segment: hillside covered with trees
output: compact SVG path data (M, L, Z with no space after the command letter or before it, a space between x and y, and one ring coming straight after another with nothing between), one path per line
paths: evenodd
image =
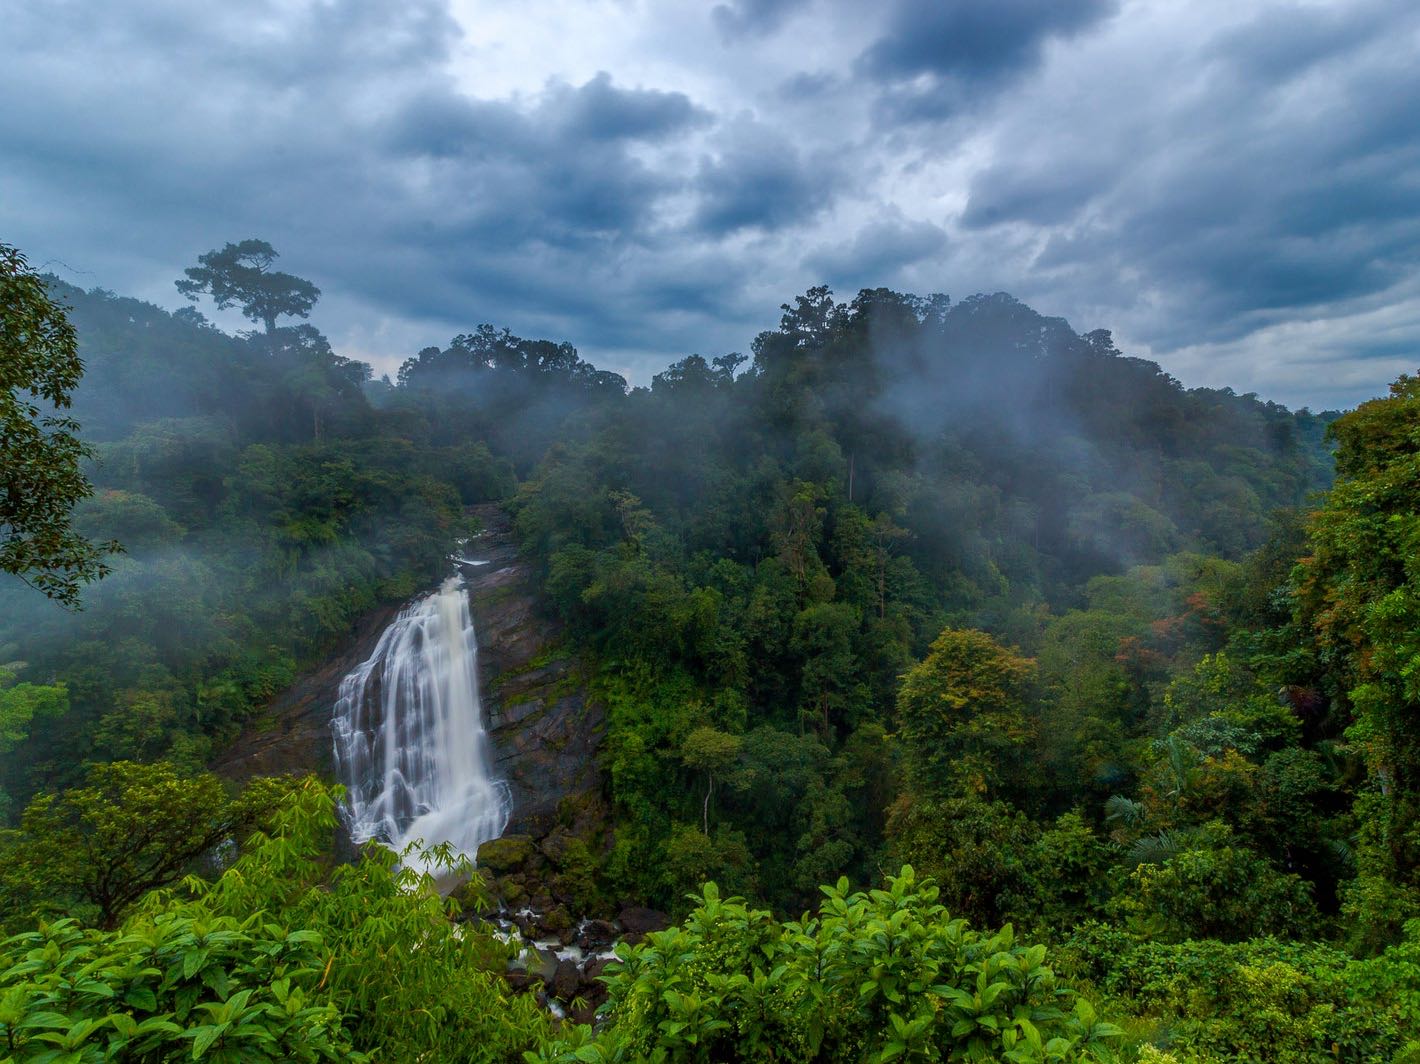
M82 577L81 611L14 577L0 585L0 908L0 1045L17 1060L620 1060L1405 1061L1420 1057L1420 386L1410 377L1350 413L1312 414L1225 390L1187 389L1156 366L999 293L958 300L869 289L842 303L823 287L792 299L746 355L683 356L641 388L585 362L571 345L484 325L407 359L393 380L339 355L313 324L279 325L318 312L315 286L273 270L270 245L250 240L203 257L178 288L241 307L262 330L226 335L191 307L177 312L46 278L48 296L67 306L84 365L70 408L92 490L73 507L72 532L89 545L122 544ZM600 818L553 869L590 916L630 902L666 910L681 923L622 950L596 1027L556 1019L504 980L508 946L472 916L503 888L494 876L444 899L378 845L346 864L332 861L337 792L317 778L223 783L206 768L300 674L318 665L363 616L437 584L477 502L503 504L592 697L606 710Z

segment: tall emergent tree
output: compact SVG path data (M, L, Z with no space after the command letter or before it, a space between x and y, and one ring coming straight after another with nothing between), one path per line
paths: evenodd
M1026 741L1028 728L1025 713L1027 691L1035 672L1035 662L997 643L989 634L977 630L947 628L938 635L925 659L905 673L898 697L898 722L906 747L909 776L917 793L934 799L958 793L981 794L990 792L1005 776L1003 761Z
M0 570L13 574L70 608L78 606L81 586L109 572L103 560L118 544L95 545L72 530L71 513L74 504L93 492L79 466L89 449L77 438L78 422L57 412L70 407L72 393L84 371L77 350L77 337L62 308L51 300L43 280L29 267L22 252L0 242Z
M258 239L248 239L199 256L199 265L185 269L186 278L174 282L179 291L195 303L200 294L209 294L220 310L239 304L246 319L263 324L269 337L276 331L276 319L285 316L306 318L320 296L320 290L309 281L271 268L278 254L269 243Z

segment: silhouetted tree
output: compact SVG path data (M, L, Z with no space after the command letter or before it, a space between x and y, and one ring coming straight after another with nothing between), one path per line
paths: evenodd
M199 256L199 265L185 269L186 279L174 282L179 291L195 302L200 294L209 294L220 310L240 304L243 315L251 321L263 323L268 336L276 331L276 319L283 316L306 318L320 295L320 290L310 281L270 268L278 255L269 243L256 239L249 239Z

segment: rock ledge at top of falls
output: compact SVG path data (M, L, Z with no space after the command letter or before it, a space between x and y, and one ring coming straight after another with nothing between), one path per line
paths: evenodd
M597 807L600 784L596 758L605 719L601 707L587 699L580 664L560 648L560 628L540 611L537 584L530 566L518 554L509 517L495 504L472 508L484 530L464 547L463 558L482 563L458 565L467 585L478 644L483 706L492 744L493 774L508 783L514 808L506 833L543 837L560 823L586 830L581 821ZM330 722L342 678L372 654L380 635L404 604L374 610L358 622L349 637L320 667L306 674L271 703L260 725L250 727L213 764L216 771L231 778L314 771L329 778L334 771Z

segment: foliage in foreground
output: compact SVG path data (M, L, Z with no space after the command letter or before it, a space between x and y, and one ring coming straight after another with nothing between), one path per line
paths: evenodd
M738 898L722 899L714 883L706 884L697 906L681 927L650 935L644 946L621 950L622 965L609 979L608 1028L595 1042L528 1060L587 1061L782 1061L1003 1060L1026 1064L1086 1060L1120 1030L1097 1020L1090 1003L1057 985L1042 945L1018 944L1009 925L994 933L977 932L945 912L930 881L919 881L909 865L883 889L849 894L847 879L823 889L824 899L817 916L779 924L768 911L750 909Z
M934 888L907 868L883 890L849 894L846 880L828 889L818 916L784 924L709 885L686 924L622 951L621 968L610 977L610 1025L597 1037L586 1027L565 1026L554 1045L554 1023L530 995L512 994L500 973L509 957L505 945L477 926L456 924L428 874L414 871L383 846L368 847L357 863L330 869L324 860L337 794L309 780L287 792L268 832L254 832L233 864L211 882L191 877L175 890L150 892L118 930L86 929L67 918L11 938L0 949L0 1036L9 1059L35 1064L113 1060L268 1060L493 1061L514 1059L877 1061L955 1057L1025 1062L1081 1060L1118 1029L1095 1021L1092 1007L1055 983L1042 946L1017 945L1010 927L985 935L947 917ZM444 871L468 872L438 847L423 856Z
M211 772L183 777L168 761L146 764L122 761L90 766L85 786L36 797L25 810L18 831L0 831L0 902L9 910L0 921L0 928L19 919L28 924L35 915L70 915L112 931L126 911L151 891L175 883L186 870L222 844L245 833L278 806L286 780L258 779L235 799Z
M401 865L391 850L370 846L357 863L330 871L325 861L337 794L310 780L289 795L270 832L253 834L241 856L213 882L190 878L178 892L154 892L117 931L82 930L66 919L0 944L0 1040L10 1059L31 1064L71 1064L107 1060L301 1061L361 1059L377 1050L379 1061L503 1061L546 1042L551 1021L530 996L512 996L500 974L507 952L497 939L454 924L429 875ZM457 863L436 849L424 856L433 866L457 872Z
M337 1009L318 993L323 963L319 935L309 930L289 931L256 915L245 920L166 912L150 920L136 921L121 934L81 929L69 918L11 939L5 946L0 1019L11 1059L36 1063L112 1060L165 1060L185 1056L212 1061L305 1061L364 1059L354 1054Z

